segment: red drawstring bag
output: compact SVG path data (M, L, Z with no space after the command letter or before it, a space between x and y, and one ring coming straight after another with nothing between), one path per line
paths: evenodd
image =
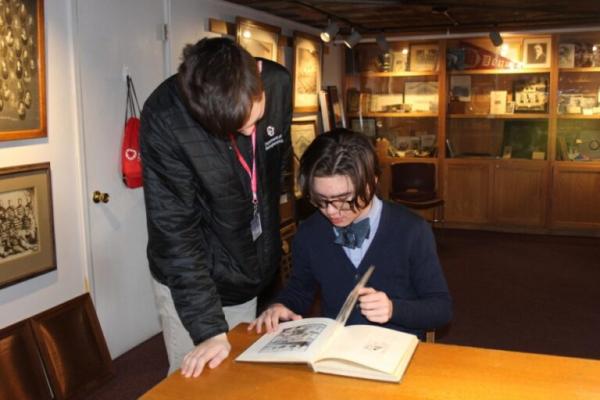
M139 135L140 121L139 117L140 110L134 86L131 78L127 75L127 99L125 120L124 135L121 154L122 177L125 184L128 188L137 188L143 186L142 167L142 163L140 155Z

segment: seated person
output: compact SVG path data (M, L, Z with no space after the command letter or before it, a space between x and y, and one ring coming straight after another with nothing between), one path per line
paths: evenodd
M379 171L377 156L368 138L360 134L344 129L335 129L316 138L305 151L300 161L299 180L303 194L319 209L300 225L292 246L293 271L287 285L274 301L249 327L260 333L263 327L270 333L277 328L279 321L300 319L311 308L318 286L321 290L321 310L324 317L335 318L347 296L371 264L375 269L365 288L361 289L359 300L346 324L372 324L415 334L423 340L426 331L448 324L451 318L451 299L437 255L435 241L429 223L401 205L383 201L375 195Z

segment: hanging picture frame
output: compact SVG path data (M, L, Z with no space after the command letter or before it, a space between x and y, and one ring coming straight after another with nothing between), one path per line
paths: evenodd
M44 17L43 0L16 0L5 3L2 7L3 18L4 24L0 24L0 37L5 48L0 54L0 112L0 141L19 140L43 137L47 136L46 112Z
M294 53L293 96L294 112L314 112L318 111L318 92L321 87L321 70L322 48L320 40L314 36L300 32L294 31Z
M291 126L291 140L293 152L294 193L297 198L301 197L301 190L298 181L299 162L304 152L316 137L318 133L316 117L312 116L313 117L299 118L293 118Z
M346 128L346 123L344 109L343 105L342 100L339 96L337 86L327 86L327 93L329 101L328 106L330 107L329 114L331 118L331 129L338 128Z
M8 286L56 269L55 243L54 238L50 163L41 163L0 169L0 287Z
M236 17L236 36L237 42L253 56L267 59L278 62L279 56L279 38L281 34L281 28L271 25L263 23L240 17Z

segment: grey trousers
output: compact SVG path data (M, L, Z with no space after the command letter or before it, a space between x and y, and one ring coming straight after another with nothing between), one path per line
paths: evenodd
M185 355L194 349L194 345L188 332L183 325L176 311L172 297L169 288L153 279L153 286L157 308L161 321L162 329L169 362L169 368L168 375L179 369ZM256 317L257 299L254 298L247 302L238 305L223 307L225 318L230 330L242 322L252 322Z

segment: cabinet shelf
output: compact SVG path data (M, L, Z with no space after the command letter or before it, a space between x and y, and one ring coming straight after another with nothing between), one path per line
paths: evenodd
M579 120L583 120L587 119L592 120L599 119L600 121L600 114L591 115L573 114L559 114L558 117L560 119Z
M516 113L514 114L448 114L449 118L454 119L548 119L550 114L530 113Z
M493 69L471 70L456 70L450 71L450 75L491 75L514 74L543 74L550 73L550 68L528 68L526 69ZM585 68L586 71L590 68Z
M431 118L438 117L438 113L418 112L374 112L365 112L361 114L364 117L374 117L374 118L378 117L405 118ZM359 117L358 114L353 113L348 115L350 117Z
M433 71L404 71L400 72L366 72L359 74L363 77L370 77L368 78L377 77L408 77L431 76L437 76L439 72Z
M563 73L564 72L586 72L584 73L592 72L590 73L597 72L595 73L600 72L600 67L574 67L572 68L561 68L560 67L559 72Z

